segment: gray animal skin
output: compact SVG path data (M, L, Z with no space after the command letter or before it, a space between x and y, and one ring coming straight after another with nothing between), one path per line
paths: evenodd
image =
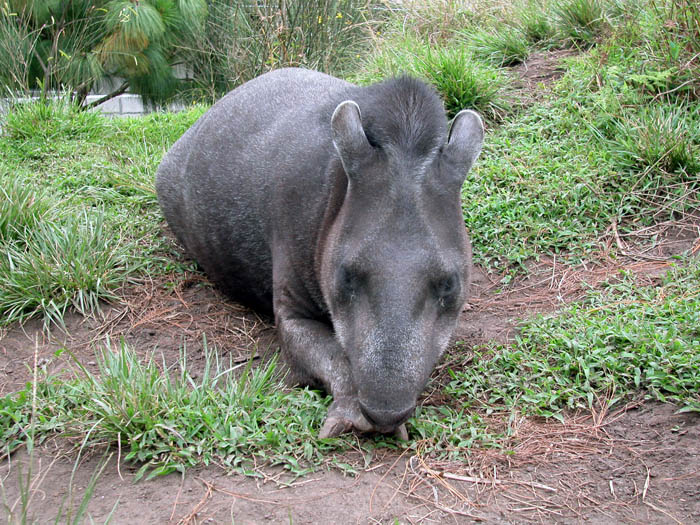
M484 134L481 118L471 110L459 112L448 131L444 107L433 89L415 79L405 76L362 88L318 72L291 68L269 72L233 90L213 106L173 146L158 169L156 185L161 208L173 232L214 282L233 298L274 315L284 357L298 383L324 388L334 399L319 437L332 437L351 430L391 433L407 439L405 421L413 414L417 398L448 343L468 293L472 252L461 213L460 190L467 173L481 149Z

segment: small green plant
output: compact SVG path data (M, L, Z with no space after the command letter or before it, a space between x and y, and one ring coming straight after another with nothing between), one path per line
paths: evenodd
M117 346L107 345L97 356L99 374L92 374L75 360L83 376L70 380L53 377L38 378L33 395L31 386L16 394L0 398L0 422L5 424L0 433L0 449L13 450L27 442L26 429L29 421L38 442L55 432L83 436L81 451L94 446L123 446L123 459L141 464L136 478L157 476L216 461L240 473L256 475L254 467L264 465L280 465L295 475L302 475L328 462L352 473L353 467L334 459L333 453L357 446L356 436L348 435L326 440L316 438L330 400L318 392L285 386L275 358L262 365L247 364L239 375L234 366L219 359L215 351L204 345L205 368L195 379L188 369L186 351L179 362L167 368L152 357L145 359L122 342ZM431 444L433 453L455 456L461 448L476 446L498 446L499 437L489 430L481 416L443 406L421 406L410 421L411 435ZM393 448L403 445L390 436L376 435L363 440L361 447L369 455L376 447Z
M636 112L627 112L621 119L616 121L616 129L611 140L611 150L615 151L623 164L627 167L643 172L649 170L666 174L680 174L679 181L693 179L700 174L700 133L697 126L700 121L700 110L682 106L671 106L663 104L644 107Z
M485 118L496 121L500 121L511 108L505 93L508 82L506 78L498 69L473 59L470 51L463 45L433 48L413 39L407 38L396 42L390 47L372 56L365 68L365 72L356 79L361 83L377 81L390 76L406 73L421 77L433 85L441 96L449 117L453 116L462 109L471 108L481 113Z
M428 49L422 56L417 57L415 66L418 72L433 84L441 95L449 116L453 116L462 109L469 108L476 110L488 119L499 120L509 111L509 105L503 93L506 82L505 78L496 70L471 59L467 51L459 48L440 48L436 50Z
M589 47L595 44L596 40L606 28L607 24L604 6L601 0L561 0L554 5L554 11L557 22L557 28L563 39L568 40L578 46Z
M54 99L46 98L25 102L19 102L13 105L4 122L4 133L16 141L46 142L80 138L85 139L95 139L104 129L104 120L98 113L82 111L79 106L72 102L65 96L62 96Z
M684 411L700 411L700 341L697 336L700 323L700 266L697 261L688 261L689 267L672 268L661 287L638 287L632 276L626 276L621 283L611 284L605 292L594 292L584 303L571 306L560 314L535 318L524 323L514 344L507 346L493 345L478 350L473 365L453 373L447 392L465 401L468 406L496 410L516 408L525 413L561 418L564 409L592 407L596 399L604 398L610 405L641 390L650 398L679 404Z
M55 205L42 191L23 181L8 176L0 178L0 247L4 242L17 241L23 238L41 222L45 219L49 211Z
M529 47L524 33L514 28L504 27L494 31L477 31L467 36L469 46L474 52L475 56L495 66L513 66L525 61L530 53Z
M5 243L6 252L0 262L0 310L4 326L34 316L43 316L46 329L52 324L62 325L66 309L71 306L84 315L98 313L100 300L117 300L116 290L132 270L125 246L119 242L107 224L103 213L97 212L92 214L68 215L59 222L42 222L36 225L22 241Z
M555 26L548 12L548 4L541 1L534 0L530 0L516 7L514 14L515 20L515 24L524 35L528 42L532 44L544 44L554 37L555 33Z

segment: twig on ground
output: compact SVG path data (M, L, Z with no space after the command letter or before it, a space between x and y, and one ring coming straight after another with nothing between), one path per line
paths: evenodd
M396 460L392 464L386 472L384 473L380 479L375 485L370 496L369 503L369 514L372 515L372 510L374 497L377 490L380 485L397 464L404 456L410 449L406 448Z
M481 484L492 485L515 484L548 491L556 493L557 489L546 485L535 482L529 482L513 480L509 480L481 478L470 476L464 476L453 474L449 472L441 472L437 474L448 479L459 481Z
M646 476L642 494L642 501L645 501L648 489L649 489L650 483L650 472L649 468L645 465L646 471Z
M205 485L206 491L204 495L194 508L185 516L178 521L178 525L188 525L193 522L196 523L196 519L197 515L206 504L208 500L212 497L213 487L211 484L200 478L197 478Z
M638 259L646 259L656 261L667 261L668 257L648 255L641 253L631 253L623 243L618 232L616 219L613 219L611 225L615 240L619 250L621 254L627 257Z
M667 516L673 520L673 521L679 525L684 525L683 523L670 513L667 511L653 504L649 501L645 500L643 503L648 506L652 509Z
M173 507L169 521L172 522L173 519L179 502L179 499L181 495L185 480L185 476L183 473L181 476L181 481L175 500L173 504Z
M680 476L668 478L661 478L661 481L676 481L686 479L693 477L698 476L700 477L700 470L697 470Z

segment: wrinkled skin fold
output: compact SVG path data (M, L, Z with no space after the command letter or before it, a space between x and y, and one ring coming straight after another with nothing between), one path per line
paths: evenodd
M333 437L348 431L393 433L404 440L408 437L405 421L412 415L418 397L448 343L470 287L471 248L461 214L460 191L466 175L481 150L484 132L480 117L470 110L459 112L449 127L441 101L433 90L415 78L403 77L362 88L320 73L291 68L270 72L237 88L218 102L185 133L165 156L155 178L159 201L170 228L211 279L232 298L274 315L285 360L297 383L323 388L334 397L319 437Z

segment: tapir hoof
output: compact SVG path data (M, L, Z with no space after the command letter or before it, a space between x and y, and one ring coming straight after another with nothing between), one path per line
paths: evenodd
M319 434L319 438L322 439L336 437L352 429L352 423L345 419L333 417L328 417L325 422Z
M320 432L319 438L323 438L336 437L344 433L352 431L354 429L360 432L366 432L371 431L373 427L362 414L356 401L345 398L333 403L329 409L328 415Z
M405 423L404 423L395 429L394 433L394 437L399 440L406 441L407 441L409 437L408 434Z
M325 422L319 434L319 438L322 439L336 437L352 430L354 427L353 423L346 419L334 417L328 417ZM402 424L394 430L393 434L396 439L403 441L407 441L409 437L405 424ZM365 432L368 430L363 428L358 430Z

